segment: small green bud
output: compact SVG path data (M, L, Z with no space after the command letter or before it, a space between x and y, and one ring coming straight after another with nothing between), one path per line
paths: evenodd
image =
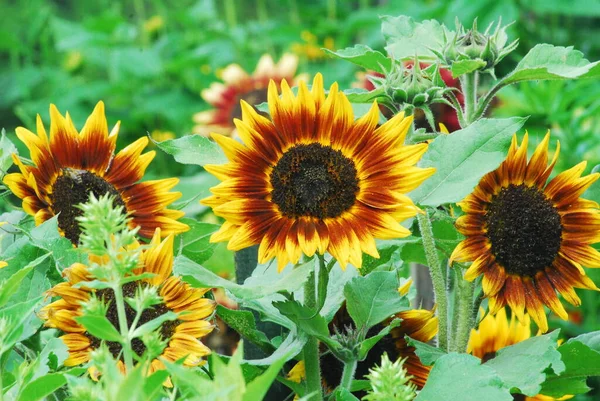
M403 365L406 359L399 359L392 363L388 358L387 354L383 354L381 365L369 370L370 374L366 376L370 382L372 390L362 399L366 401L412 401L416 395L416 386L410 382L411 376L407 375L407 372Z
M161 303L162 299L158 294L155 286L138 286L134 298L126 298L127 303L137 312L141 313L143 311L154 305Z
M105 304L103 300L99 299L93 293L87 302L82 303L82 310L85 315L98 316L106 316L107 311L109 305Z
M161 355L168 342L171 339L163 339L158 331L152 331L142 336L141 339L144 344L146 348L146 357L150 360L154 359Z

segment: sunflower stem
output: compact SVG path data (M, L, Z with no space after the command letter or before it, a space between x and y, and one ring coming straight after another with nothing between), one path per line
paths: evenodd
M124 343L122 348L127 372L131 372L133 368L133 362L131 344L129 336L129 332L126 313L125 309L123 293L121 284L119 283L112 287L115 298L115 302L117 307L117 311L121 336Z
M475 109L476 105L476 100L478 77L478 72L463 75L460 79L461 84L461 88L465 100L464 103L464 124L463 128L473 123L477 113Z
M303 350L303 354L305 366L307 393L311 395L310 401L322 401L323 399L321 380L319 345L318 340L313 336L309 336L308 340L304 346ZM316 310L317 306L316 295L316 272L312 272L304 286L304 302L305 306L312 310ZM318 255L319 258L320 268L326 268L324 256Z
M428 212L426 209L424 214L417 214L417 219L422 238L426 259L429 266L437 305L437 311L439 319L438 346L443 350L448 350L448 304L445 279L445 269L439 258L436 248L432 227Z
M237 24L236 8L235 1L233 0L225 0L224 3L224 8L226 20L229 27L231 29L235 28Z
M355 359L351 361L344 363L344 367L340 387L350 390L351 385L356 371L358 361Z
M461 353L466 351L469 338L469 335L474 323L473 314L473 305L474 283L466 281L462 276L458 281L458 303L457 307L460 308L458 314L458 321L454 344L452 351Z

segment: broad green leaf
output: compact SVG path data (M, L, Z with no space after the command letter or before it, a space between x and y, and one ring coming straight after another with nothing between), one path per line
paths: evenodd
M565 370L565 366L561 359L561 355L557 350L558 330L548 334L534 337L511 346L500 349L495 357L484 364L495 370L498 375L504 382L508 388L515 388L519 389L520 393L530 396L535 396L541 391L541 385L546 379L546 372L550 369L559 374Z
M145 379L143 388L145 397L144 400L158 400L160 392L163 390L164 386L163 383L168 379L169 375L168 371L164 370L160 370L155 372L151 375Z
M335 401L361 401L351 393L348 389L340 387L339 387L334 391L333 395Z
M85 316L76 317L75 320L79 323L83 325L92 335L103 340L117 342L121 342L121 336L112 323L104 316L84 315Z
M436 173L408 195L414 202L421 205L435 207L445 204L458 202L471 192L483 176L497 167L506 157L513 134L521 128L525 122L526 118L515 117L507 119L481 119L464 129L455 132L450 135L440 135L431 144L419 164L420 167L436 167Z
M231 310L221 305L217 305L217 314L227 325L240 334L243 338L248 340L262 349L266 352L273 352L275 349L265 334L256 328L256 322L252 312L243 310Z
M481 68L486 66L486 62L482 60L479 59L475 60L468 60L454 61L451 67L452 77L457 78L465 74L473 72Z
M344 90L344 93L347 97L350 102L354 104L359 103L368 103L368 108L364 111L369 111L372 103L379 98L385 96L385 90L381 87L370 91L360 88L355 88ZM361 114L365 114L363 111ZM355 117L359 117L356 114Z
M34 267L49 256L49 254L47 254L37 259L29 265L19 270L14 274L6 281L2 285L0 289L0 307L4 306L15 292L18 290L20 284L24 277L28 275ZM38 264L34 262L39 261Z
M429 375L426 385L415 399L415 401L434 401L449 400L472 401L513 401L513 397L500 378L492 368L487 366L474 356L463 354L452 353L441 357L437 360Z
M155 142L156 146L168 154L173 156L176 161L182 164L191 164L203 166L207 164L223 164L227 162L226 158L223 151L219 145L207 138L200 135L188 135L180 138L159 142Z
M437 57L428 49L441 50L444 42L444 32L442 26L438 21L432 20L426 20L422 22L416 22L410 17L402 15L397 17L385 16L381 16L382 24L382 33L386 42L386 50L391 57L398 60L417 56L421 59L425 60L429 59L433 60Z
M129 372L121 382L117 392L115 395L115 400L142 401L144 393L143 389L144 379L144 365L140 364L134 368L133 371Z
M259 298L282 291L286 291L291 292L301 287L308 277L309 272L313 270L313 262L309 262L292 269L285 269L279 276L277 281L270 283L239 285L222 278L190 260L184 256L177 256L174 262L174 272L179 275L183 276L186 281L196 287L223 288L229 291L238 298L243 299L255 299Z
M429 344L413 339L405 335L406 342L411 346L415 348L415 353L419 358L422 364L429 366L433 365L437 360L447 354L446 352Z
M77 262L86 263L88 258L84 253L73 247L72 243L66 238L60 234L58 227L58 217L54 216L40 225L33 228L30 233L31 237L31 243L37 247L51 253L59 270L66 268Z
M165 366L170 375L172 380L181 393L181 399L200 401L220 401L224 399L221 396L225 395L231 390L227 388L223 389L217 389L213 387L213 383L203 371L190 369L179 364L164 361Z
M600 353L600 331L594 331L592 332L586 333L570 339L569 338L568 343L575 342L580 342L586 345L592 349Z
M30 299L24 302L17 303L5 308L0 309L0 318L7 319L9 323L6 335L0 343L0 355L12 348L14 344L27 338L34 334L41 325L41 320L34 314L34 310L38 307L39 303L42 299L42 295L38 297Z
M600 376L600 352L591 348L585 343L589 343L593 347L598 347L598 340L599 332L595 332L569 340L569 341L557 348L562 357L562 361L566 368L560 375L549 374L542 387L541 393L553 397L558 398L568 394L578 394L585 393L590 390L586 383L588 376Z
M219 399L225 401L242 401L246 388L246 384L241 367L241 363L243 352L243 344L241 341L238 348L227 364L216 354L212 354L211 359L210 357L211 368L214 372L213 386L218 391L226 388L230 389L226 397Z
M409 304L408 299L404 296L400 296L398 292L398 280L396 272L381 272L375 271L363 277L359 276L354 278L347 283L344 288L344 294L346 298L348 311L353 320L358 328L370 328L384 320L399 312L409 308Z
M590 62L583 57L583 53L570 47L555 46L547 44L539 44L530 50L511 73L501 80L503 85L513 84L517 82L533 80L556 80L582 78L591 78L600 76L600 61Z
M375 335L364 340L360 343L359 352L359 360L364 360L367 356L370 350L384 337L388 335L393 328L398 327L401 323L401 319L397 318L393 320Z
M380 52L372 49L368 46L360 44L336 51L332 51L327 49L323 49L329 54L351 62L362 67L367 70L375 71L381 73L385 73L391 70L391 60Z
M38 378L27 384L19 396L18 401L36 401L44 399L47 396L53 393L61 387L66 384L66 379L62 373L53 373Z
M303 332L299 332L295 329L292 329L285 339L276 349L272 354L265 358L257 360L246 360L245 362L252 365L270 365L287 355L298 355L302 350L307 340L307 336Z
M13 164L12 155L14 153L18 154L18 150L6 135L5 129L2 129L0 133L0 177L4 175L7 171L9 167Z
M246 386L246 390L243 397L243 401L262 401L271 385L286 362L294 356L293 354L288 354L271 365L267 369L264 373L250 382Z
M150 332L155 330L161 326L164 322L176 320L179 316L175 313L170 311L163 314L151 320L136 328L132 334L132 338L140 337Z
M42 351L34 362L38 365L34 374L33 379L43 376L49 373L52 368L56 369L57 367L62 365L64 361L69 355L68 349L64 342L59 338L52 338L47 342Z
M217 244L210 242L210 237L214 232L218 230L220 226L214 224L199 222L194 219L184 218L179 221L186 224L190 227L190 230L180 235L179 238L182 244L181 253L193 261L199 264L203 263L211 257Z

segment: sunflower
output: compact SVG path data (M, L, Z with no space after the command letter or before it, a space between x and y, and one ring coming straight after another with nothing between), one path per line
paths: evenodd
M197 124L192 132L206 136L213 132L231 136L235 129L233 120L242 117L242 111L240 105L240 99L254 106L267 101L268 81L273 80L278 84L284 79L294 83L304 76L295 77L298 64L298 57L291 54L284 54L277 64L270 55L263 55L260 59L254 72L250 75L237 64L232 64L226 67L220 74L224 83L213 83L209 88L202 91L201 95L204 100L211 105L213 109L197 113L193 117L193 121Z
M141 251L140 266L134 270L134 274L153 273L154 277L124 284L123 289L124 297L133 297L139 286L154 286L162 298L162 302L144 311L137 324L138 327L162 314L171 311L178 314L178 320L164 322L159 329L162 337L169 342L160 357L173 362L186 357L184 365L195 366L204 363L202 358L212 352L199 339L210 333L214 327L211 320L215 310L215 302L203 296L211 289L205 288L193 288L179 278L172 276L174 234L171 234L161 241L160 229L157 229L147 249ZM69 356L64 362L64 366L75 366L89 361L91 352L101 344L101 340L91 334L74 319L82 314L82 303L89 301L92 295L108 304L107 318L118 331L119 326L117 309L112 289L93 290L84 286L77 287L76 283L95 280L85 265L77 263L62 272L67 281L56 285L46 293L50 296L60 297L40 310L40 316L45 322L45 326L59 329L64 333L61 337L69 350ZM133 351L140 357L146 349L141 340L135 338L132 342ZM114 342L105 342L115 358L121 357L121 344ZM126 303L125 307L128 323L130 327L136 315L135 310ZM163 362L156 359L151 362L149 374L164 368ZM120 370L124 372L124 362L120 359L118 363ZM92 255L91 260L97 258Z
M559 153L559 144L551 163L547 166L549 132L539 145L528 163L527 156L527 133L519 147L515 135L507 157L496 170L485 175L472 193L459 203L465 214L456 221L457 229L467 237L452 253L451 260L462 262L474 261L464 276L470 281L483 274L483 291L489 299L490 312L494 314L508 304L518 318L522 319L526 310L544 333L549 329L543 305L547 306L561 318L567 319L568 315L557 296L556 290L571 304L578 306L581 302L573 288L598 289L581 266L600 267L600 253L589 245L600 240L600 216L597 203L579 197L600 175L596 173L581 177L586 165L585 161L559 174L546 185Z
M278 96L276 84L271 80L268 97L271 120L259 114L247 103L241 101L242 119L234 122L244 144L220 135L213 136L230 161L224 165L209 165L204 167L223 182L211 189L213 195L201 202L213 208L215 214L227 220L211 238L212 242L229 240L228 249L237 250L259 244L259 263L277 257L280 271L288 262L297 263L302 253L310 256L327 251L345 268L349 262L359 268L362 263L362 251L378 259L375 238L387 239L407 236L411 233L398 222L416 215L419 210L406 195L434 172L433 168L423 169L413 166L427 149L427 144L403 146L404 138L413 119L399 114L378 128L378 107L375 102L366 115L355 121L351 105L335 83L331 86L329 95L325 97L322 76L317 74L310 92L302 81L296 98L285 80L281 82L282 98Z
M483 363L495 358L498 351L503 348L526 340L531 337L530 318L528 314L524 314L523 319L517 321L513 314L509 323L505 308L501 308L495 316L488 314L479 324L478 330L472 329L469 340L467 352L481 359ZM514 400L531 401L553 401L557 399L542 395L531 397L519 394L513 394ZM572 396L566 396L559 399L564 400L572 398Z
M370 369L380 363L383 354L387 354L392 361L405 358L404 366L408 375L412 376L411 380L420 390L424 386L429 374L431 367L423 365L415 353L415 349L407 344L405 336L409 337L422 342L428 342L434 338L438 330L438 321L434 310L409 310L398 313L395 317L402 319L400 326L393 328L389 334L381 339L369 352L365 360L358 362L354 379L361 380L366 380ZM323 386L331 391L337 387L341 380L343 369L343 363L330 353L323 352L321 359ZM346 308L342 307L330 325L330 331L332 335L342 329L353 326L353 322L348 313ZM288 379L298 383L305 379L304 362L299 362L288 372ZM375 326L367 333L367 337L373 336L380 332L392 319Z
M150 238L158 227L164 235L187 231L190 227L177 221L185 213L165 208L182 195L178 192L169 192L179 181L175 178L142 182L138 182L155 155L154 151L141 154L148 142L146 137L140 138L115 155L115 149L120 122L116 124L109 135L103 102L99 102L79 134L75 128L68 113L63 117L54 105L50 105L51 126L49 138L38 114L37 119L37 135L22 127L16 129L17 136L29 149L33 165L24 165L15 154L13 158L21 173L6 174L4 182L16 196L22 199L23 210L34 217L37 226L57 214L59 228L62 234L74 244L78 244L81 232L77 219L83 212L76 205L86 202L91 192L97 197L107 194L114 195L116 205L123 206L131 218L131 227L140 226L140 235Z

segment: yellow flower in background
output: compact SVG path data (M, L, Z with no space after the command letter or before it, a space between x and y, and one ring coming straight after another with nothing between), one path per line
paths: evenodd
M184 366L196 366L204 363L204 358L212 351L199 340L215 328L211 322L216 306L214 301L203 296L211 289L205 288L193 288L179 278L172 276L174 234L171 234L161 241L160 229L157 230L148 248L142 251L140 258L140 266L132 272L137 275L150 272L156 275L151 278L123 284L124 297L133 297L138 287L154 286L162 298L162 302L144 311L138 321L137 328L160 315L170 311L178 314L178 320L164 322L159 329L162 336L168 343L160 357L172 362L185 358ZM60 298L41 309L40 314L46 326L58 329L65 333L61 337L69 349L69 357L64 361L64 366L75 366L88 362L92 351L100 346L101 340L91 334L74 319L82 314L82 302L88 301L92 295L108 304L107 319L119 330L117 308L112 289L93 290L84 286L78 287L78 282L95 280L85 265L77 263L62 272L67 281L58 284L48 291L48 295ZM141 339L133 339L132 344L133 351L140 357L146 349ZM107 342L107 346L115 358L119 357L122 349L121 344L114 342ZM127 303L125 307L128 323L131 327L137 313ZM164 369L164 364L156 358L151 363L148 374ZM121 372L125 370L123 361L119 360L118 365ZM89 259L93 261L98 258L92 255Z
M163 17L159 15L155 15L150 18L144 22L143 27L144 30L149 33L153 33L163 28L165 24Z
M318 43L318 39L315 35L308 31L303 31L301 34L302 43L292 43L291 48L292 52L305 57L311 61L318 61L328 56L322 49L323 48L330 50L335 50L335 45L333 37L326 37L322 46Z
M176 137L175 133L171 131L154 130L150 133L151 137L154 141L161 142L167 140L175 139Z
M513 316L508 320L505 308L501 308L495 316L488 314L479 324L478 329L472 329L469 340L467 352L479 358L484 363L496 357L497 352L505 347L519 343L526 340L531 337L530 318L528 314L524 314L523 318L519 321ZM569 395L558 399L543 395L539 395L532 397L515 394L515 400L517 396L524 401L551 401L566 400L573 397ZM482 315L485 312L481 310Z
M21 198L24 211L35 217L36 226L58 214L58 227L63 235L77 246L81 232L76 218L83 213L76 205L87 202L91 191L96 197L108 194L115 196L116 205L123 206L131 218L130 226L140 226L139 234L151 238L156 228L160 228L164 236L187 231L190 227L176 220L184 215L183 211L171 210L165 208L182 195L178 192L169 192L178 182L177 178L138 182L155 155L154 151L141 154L148 143L148 138L142 137L115 155L115 150L120 122L109 133L103 102L99 102L81 131L77 131L68 113L63 117L54 105L50 105L50 135L46 133L41 117L37 115L37 134L21 127L16 129L17 136L29 149L33 165L24 165L15 154L13 158L21 173L6 174L3 181L16 196Z
M296 83L301 79L305 79L306 75L296 76L298 61L297 56L290 54L284 54L276 64L270 55L263 55L260 59L254 72L250 75L237 64L230 64L218 74L224 83L213 83L209 88L202 91L202 98L213 107L212 109L194 114L193 119L196 124L192 132L206 136L214 132L230 136L235 129L234 119L242 119L242 112L239 101L243 100L254 107L259 104L266 102L269 83L272 79L278 86L283 79Z
M519 147L514 136L507 158L497 169L485 175L473 192L458 204L465 213L456 222L457 229L467 238L457 246L450 259L461 262L474 261L464 276L469 281L483 275L482 285L489 302L490 314L494 314L507 304L518 318L524 319L524 311L528 312L543 332L549 330L544 309L544 304L564 320L569 317L557 295L556 290L571 304L578 306L581 302L573 288L598 289L591 279L586 276L582 266L600 267L600 253L589 245L600 241L600 216L599 205L595 202L580 198L587 188L600 177L598 173L581 177L586 165L586 161L560 174L546 184L559 154L559 145L553 159L548 166L549 132L539 144L528 163L527 154L528 137L527 133Z
M268 101L271 119L258 114L247 102L241 102L242 120L235 120L238 133L243 143L221 135L213 135L214 140L222 147L229 161L226 165L209 165L204 167L223 182L210 190L214 195L201 202L213 208L214 213L226 220L220 230L211 237L212 242L229 241L228 249L236 251L259 243L259 262L264 263L276 257L281 271L288 262L296 264L302 255L329 252L345 268L349 262L359 268L362 264L362 251L378 259L375 238L387 239L409 236L410 231L398 223L417 214L419 210L405 194L413 190L436 171L431 168L423 169L414 166L428 148L426 144L404 145L404 139L412 121L401 113L378 127L379 109L375 102L367 114L355 121L351 103L334 83L326 97L321 74L316 75L310 92L304 82L300 83L298 95L294 95L285 79L281 84L282 94L280 99L276 84L272 81L269 88Z
M68 71L73 71L77 69L82 64L83 60L83 56L81 52L77 51L72 51L68 52L63 62L63 67Z

